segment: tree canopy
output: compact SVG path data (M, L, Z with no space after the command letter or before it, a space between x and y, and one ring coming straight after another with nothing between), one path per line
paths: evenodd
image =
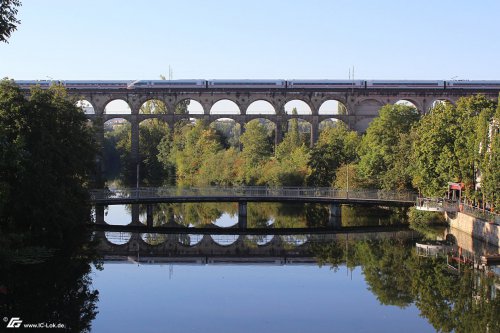
M18 7L22 6L20 0L2 0L0 3L0 42L8 43L8 40L13 32L17 29L17 25L21 23L16 17L18 11Z

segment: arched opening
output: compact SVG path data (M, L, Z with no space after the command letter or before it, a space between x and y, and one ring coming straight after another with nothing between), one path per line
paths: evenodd
M292 118L287 121L286 132L295 137L294 141L298 140L302 144L309 146L311 141L311 137L312 127L311 123L307 121L300 118ZM288 134L284 134L284 138L285 136Z
M145 233L141 235L142 240L146 243L150 245L155 246L160 245L166 242L167 240L168 235L164 234L152 233Z
M115 245L122 245L127 243L130 241L132 234L129 232L105 232L105 236L107 240L111 243Z
M383 106L382 103L376 100L372 99L368 99L361 102L360 103L356 108L356 115L361 115L378 116L379 111L382 106Z
M296 113L294 114L303 115L311 115L312 111L309 105L305 102L301 100L295 99L297 100L292 100L287 102L284 107L285 113L290 115Z
M218 101L214 103L210 110L210 114L223 114L228 115L241 114L241 113L240 109L236 103L232 101L227 99L223 99Z
M250 235L246 236L246 241L250 243L250 245L254 244L258 246L263 246L268 244L273 240L274 236L272 235Z
M129 105L126 101L120 99L116 99L111 101L106 104L104 111L105 114L132 114L131 109Z
M89 101L85 100L78 100L75 105L79 108L81 108L85 114L95 114L95 110L93 106Z
M167 109L166 105L163 101L156 99L152 99L145 101L141 106L139 110L139 114L167 114Z
M107 224L112 225L126 225L130 224L132 219L131 214L129 210L126 205L110 205L105 209L104 216L104 220Z
M338 126L343 126L347 127L347 124L341 120L334 118L327 118L319 123L318 127L319 129L319 133L328 128L334 128Z
M130 155L130 149L129 151L131 136L131 124L126 119L120 118L114 118L104 122L104 139L103 162L104 171L103 175L108 184L115 181L124 180L125 175L129 172L131 172L129 163Z
M435 108L438 106L442 105L443 106L448 104L453 105L455 104L450 100L446 99L435 99L431 104L431 105L427 111L430 112Z
M196 245L200 243L202 240L204 235L200 234L187 234L183 235L179 235L178 242L182 245L191 247Z
M161 159L160 150L163 148L159 145L169 145L170 130L167 123L157 118L147 119L139 123L139 178L141 186L158 186L163 184L164 180L174 177L174 175L169 175L167 170L165 170Z
M272 104L267 101L263 100L259 100L252 102L248 107L245 114L276 114L276 111Z
M250 127L253 131L257 130L257 132L264 133L266 137L251 138L251 140L260 140L265 142L265 149L270 149L270 151L262 151L258 153L263 154L272 153L274 150L278 134L282 136L282 131L277 131L276 124L268 119L262 118L255 118L245 124L242 135L243 137ZM243 141L246 139L242 138L243 150L246 149ZM257 152L254 153L257 154Z
M198 101L191 99L183 99L175 104L174 110L174 114L204 114L204 110L202 105Z
M284 236L280 236L282 241L287 245L298 246L305 244L307 241L308 240L307 235L282 235Z
M211 223L214 225L223 228L232 227L238 224L238 220L236 215L230 214L226 212L224 212L221 216Z
M233 244L237 241L240 236L238 235L211 235L212 240L217 244L221 246L228 246Z
M235 122L233 119L227 118L219 118L211 123L210 126L218 132L224 140L224 144L225 148L233 147L235 148L239 148L239 141L241 133L241 128L240 124Z
M405 99L401 99L394 103L396 105L401 105L413 107L418 110L419 109L416 103L410 100Z
M348 113L345 104L337 100L328 100L324 102L323 102L320 107L318 111L319 116L320 115L345 115Z

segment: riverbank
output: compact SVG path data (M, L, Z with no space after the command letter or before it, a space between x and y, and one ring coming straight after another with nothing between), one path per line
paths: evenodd
M466 233L476 238L495 246L500 247L500 227L498 224L490 223L486 221L461 212L446 214L445 215L450 227L457 229Z

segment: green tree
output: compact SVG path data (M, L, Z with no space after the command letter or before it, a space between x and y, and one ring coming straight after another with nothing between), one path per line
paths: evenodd
M205 122L199 120L194 124L187 124L183 126L177 126L174 131L174 135L172 143L169 149L168 160L164 160L167 149L163 146L169 143L162 141L159 148L159 157L164 166L167 167L172 163L175 167L177 180L184 184L197 184L199 180L199 173L205 161L222 149L221 138L214 129L209 127Z
M359 153L360 159L358 169L358 174L368 187L391 189L403 188L407 187L409 177L408 172L410 161L408 157L410 151L408 150L409 140L406 136L410 131L413 125L418 121L419 117L417 109L413 107L404 105L385 105L381 109L377 118L373 120L361 142L359 149Z
M476 160L479 167L481 178L480 190L482 197L477 194L476 198L481 199L486 203L490 204L493 210L500 211L500 167L500 136L499 132L500 124L500 103L498 102L495 114L491 108L486 108L482 110L478 117L477 123L476 138L475 146L478 147Z
M322 131L316 144L311 151L311 156L309 162L309 166L312 170L310 175L307 180L308 185L313 186L331 186L334 182L337 169L342 165L353 162L357 159L357 155L356 151L359 144L359 137L357 133L349 130L345 124L337 121L336 126L327 128Z
M241 154L243 161L240 171L243 178L242 181L247 184L255 184L261 175L261 171L262 165L272 156L272 146L269 140L267 128L257 120L252 120L245 125L245 132L240 137L240 141L243 146Z
M494 102L487 99L483 95L479 95L459 99L456 107L449 103L439 104L428 114L423 117L416 129L412 148L413 174L413 184L426 196L441 196L446 190L448 181L464 182L467 197L473 196L476 174L476 170L480 163L478 135L477 134L479 114L483 112L490 112L495 106Z
M55 86L48 90L32 89L29 101L25 100L19 89L12 82L4 80L0 84L0 141L3 147L9 147L2 154L0 180L2 196L0 215L2 231L6 233L21 234L33 243L55 247L71 247L75 229L85 233L85 223L91 220L89 207L85 203L88 198L87 188L94 169L96 152L93 132L83 112L71 102L62 87Z
M0 3L0 42L8 43L8 38L10 38L11 34L17 29L17 25L21 23L16 17L18 11L17 7L21 6L21 0L2 0Z

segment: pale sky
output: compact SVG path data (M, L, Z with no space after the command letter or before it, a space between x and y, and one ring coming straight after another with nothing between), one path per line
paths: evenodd
M359 79L500 79L500 0L465 1L461 0L386 0L264 0L241 1L211 0L156 1L150 0L22 0L19 16L22 22L7 44L0 44L0 76L18 79L156 79L161 74L168 76L169 66L173 69L173 79L194 78L206 79L237 78L292 79L296 78L347 79L350 67L355 66L355 77Z

